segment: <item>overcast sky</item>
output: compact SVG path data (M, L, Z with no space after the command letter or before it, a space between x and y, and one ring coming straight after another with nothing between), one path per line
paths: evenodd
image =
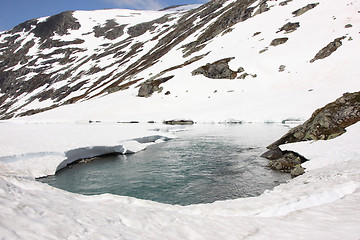
M202 4L210 0L0 0L0 31L8 30L21 23L27 20L52 15L69 10L90 10L111 8L147 9L156 10L172 5L191 4Z

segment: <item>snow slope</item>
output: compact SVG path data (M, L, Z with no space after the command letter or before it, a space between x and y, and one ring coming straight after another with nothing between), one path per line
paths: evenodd
M82 26L77 30L69 30L69 35L55 35L52 39L62 41L84 40L82 44L70 45L82 49L69 55L75 60L64 65L56 63L41 65L43 61L38 53L50 53L57 49L68 49L64 47L39 50L39 41L28 51L32 58L42 62L35 67L52 67L44 72L50 74L51 84L45 84L29 93L25 93L15 98L8 98L4 103L13 106L6 111L11 116L28 115L41 109L56 108L30 117L27 121L86 121L90 120L117 121L161 121L173 118L190 118L198 122L217 122L231 119L250 122L280 122L285 119L307 119L313 111L345 93L359 89L358 68L360 45L360 16L359 12L360 4L358 0L321 0L313 3L320 3L314 8L297 17L292 12L314 2L297 0L289 1L285 5L280 1L266 1L269 10L256 14L262 1L256 1L247 8L252 10L252 17L233 25L225 24L217 35L204 43L202 48L188 56L184 56L185 46L201 41L202 34L211 27L222 26L219 22L228 13L236 12L237 8L226 9L237 1L232 0L225 3L212 14L222 13L218 16L212 16L208 22L203 23L205 16L210 17L209 8L214 5L213 1L191 12L110 10L104 10L89 12L79 11L72 13ZM211 79L201 75L192 76L191 72L201 66L229 57L235 57L229 63L230 69L235 71L242 66L249 75L244 79ZM115 40L94 36L93 26L105 26L108 19L113 19L116 23L125 25L124 34ZM163 89L160 93L155 91L151 97L145 98L138 97L139 85L147 80L170 76L175 76L159 86ZM341 46L328 57L310 62L319 51L331 42L340 37L344 37ZM132 35L131 28L144 21L148 22L155 21L153 31L147 31L140 36ZM278 31L288 22L300 24L296 31ZM179 39L182 33L179 29L184 22L185 16L192 28L183 29L183 39ZM288 38L286 43L275 46L270 46L273 39ZM132 48L136 53L120 61L116 54L130 54ZM5 72L27 66L19 64L14 67L9 67ZM35 72L25 76L27 81L32 81ZM183 63L200 56L198 60L186 65ZM33 35L23 32L25 38L31 39ZM168 19L164 22L157 21L166 15ZM285 65L285 71L279 72L280 65ZM204 15L193 20L192 17L200 13ZM113 52L116 46L123 46L120 50ZM62 77L69 70L69 78ZM2 34L2 40L11 35ZM137 44L143 44L139 49ZM237 73L238 78L243 73Z

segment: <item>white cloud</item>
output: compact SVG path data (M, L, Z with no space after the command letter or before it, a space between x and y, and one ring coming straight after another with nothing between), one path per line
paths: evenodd
M164 7L158 0L103 0L103 1L114 4L116 6L122 8L140 9L157 10L158 10Z

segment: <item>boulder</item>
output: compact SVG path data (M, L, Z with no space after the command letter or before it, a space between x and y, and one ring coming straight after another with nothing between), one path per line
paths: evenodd
M237 75L236 71L231 70L228 64L233 58L225 58L212 63L209 63L204 66L202 66L198 68L192 72L192 75L203 75L206 77L213 79L235 79Z
M153 93L157 91L161 92L163 89L163 88L158 86L161 86L159 85L169 80L175 76L173 75L171 76L154 80L148 80L143 83L140 84L140 87L138 92L138 96L141 97L150 97Z
M330 42L327 46L323 48L316 54L314 58L309 61L312 63L316 61L316 60L323 59L329 56L335 51L342 45L342 40L346 38L345 36L337 38L334 41Z
M316 7L319 3L311 3L313 4L309 4L304 7L301 8L296 10L297 11L295 11L291 13L295 16L293 17L297 17Z
M273 40L272 41L270 44L270 46L276 46L286 43L288 40L288 38L286 37L282 38L277 38Z
M194 123L194 121L190 120L167 120L163 122L163 124L172 125L193 125Z
M295 166L290 172L292 178L299 176L305 173L305 169L299 164Z
M287 23L278 30L277 33L282 32L280 31L285 31L285 33L290 33L297 30L300 26L300 23L299 22L295 22L293 23L289 22Z

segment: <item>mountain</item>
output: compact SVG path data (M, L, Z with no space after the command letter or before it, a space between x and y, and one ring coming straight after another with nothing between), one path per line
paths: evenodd
M358 78L360 71L358 67L360 47L360 2L353 0L320 0L312 2L297 0L274 1L260 0L213 0L203 5L167 8L161 11L141 11L116 9L91 11L67 11L53 16L26 21L10 30L0 33L0 119L8 119L33 115L30 119L54 119L68 121L94 120L115 121L159 121L167 119L190 119L203 122L222 121L278 122L290 120L303 120L309 117L313 111L345 93L360 90Z

